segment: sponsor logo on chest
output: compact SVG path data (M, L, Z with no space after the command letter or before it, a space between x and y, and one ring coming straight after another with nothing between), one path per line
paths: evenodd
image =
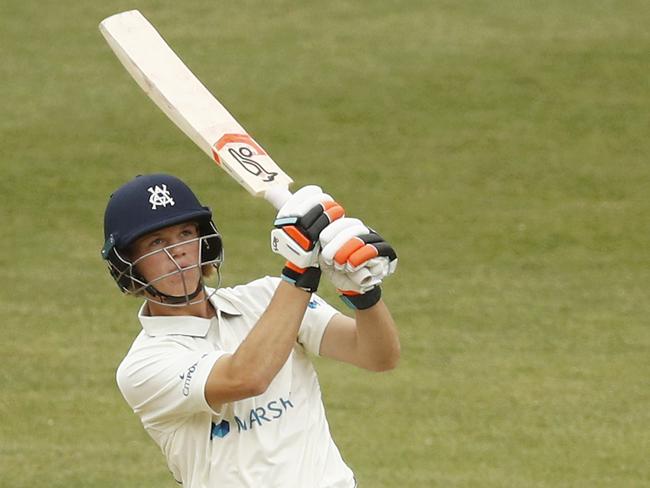
M290 400L281 397L277 399L269 401L266 405L253 408L241 417L235 415L233 419L223 420L218 424L212 423L211 428L211 440L215 438L224 438L232 431L236 425L238 433L255 430L263 427L267 424L279 419L290 409L295 408Z

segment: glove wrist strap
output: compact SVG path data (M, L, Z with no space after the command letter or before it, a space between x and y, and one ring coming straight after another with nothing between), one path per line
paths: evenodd
M281 278L286 281L308 292L313 293L317 291L321 274L321 269L317 267L299 268L288 261L282 271Z
M342 294L340 297L344 303L353 309L360 310L365 310L375 305L381 299L381 287L378 285L365 293L361 294Z

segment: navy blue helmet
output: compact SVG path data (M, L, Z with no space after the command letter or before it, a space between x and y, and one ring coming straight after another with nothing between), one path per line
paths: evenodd
M164 174L151 174L138 176L117 189L110 197L104 216L104 245L101 252L103 259L107 261L111 274L123 292L131 293L145 289L156 296L157 291L151 284L145 283L135 270L128 252L129 248L138 238L156 230L190 221L198 223L201 245L201 266L212 265L218 268L223 258L223 249L221 237L212 220L212 211L207 207L202 205L189 187L179 179L173 176Z

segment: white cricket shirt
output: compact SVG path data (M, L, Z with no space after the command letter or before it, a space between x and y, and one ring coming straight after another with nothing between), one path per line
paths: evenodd
M211 299L217 313L216 318L145 316L141 307L139 318L143 328L117 370L117 383L125 399L140 418L145 429L161 449L176 480L187 488L353 488L355 484L352 472L342 459L329 431L317 376L306 352L318 354L323 333L330 319L338 312L319 297L313 294L300 328L298 339L288 360L262 395L223 405L220 412L213 411L205 399L204 385L215 361L225 353L234 353L268 305L279 282L277 278L266 277L245 285L217 290Z

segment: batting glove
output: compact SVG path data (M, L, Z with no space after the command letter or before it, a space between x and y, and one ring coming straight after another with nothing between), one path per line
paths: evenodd
M280 209L274 222L275 228L271 233L271 245L273 252L280 254L287 260L287 264L283 270L282 275L283 279L309 291L315 291L317 286L320 275L318 255L320 250L319 235L323 229L344 215L344 209L327 194L323 193L319 186L307 186L297 191Z
M330 225L321 232L320 239L322 250L319 260L324 274L328 276L341 295L344 302L353 308L360 309L368 308L378 302L381 297L381 290L379 286L386 277L395 272L398 260L394 249L378 234L366 226L358 219L343 218Z

